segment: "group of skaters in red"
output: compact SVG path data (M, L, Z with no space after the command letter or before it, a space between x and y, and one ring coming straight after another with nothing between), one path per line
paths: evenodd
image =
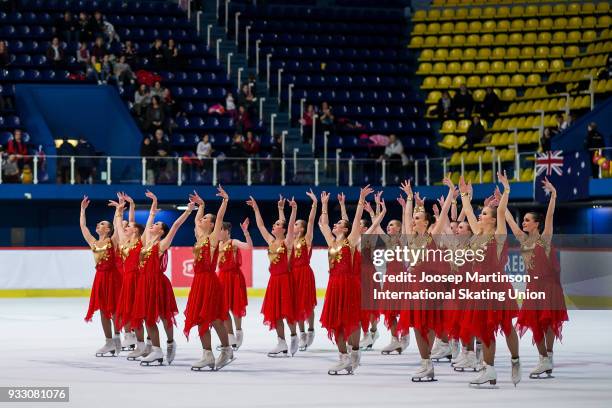
M550 196L546 216L528 211L519 227L507 208L510 189L506 174L497 174L498 180L503 187L486 200L477 217L472 206L472 185L460 179L458 190L449 178L443 179L449 193L433 206L434 216L425 211L424 202L407 182L402 183L398 201L402 208L402 220L389 220L385 231L380 227L387 211L381 192L374 195L375 210L366 199L375 192L368 185L361 190L352 222L348 217L344 194L337 195L342 217L330 227L328 210L330 193L320 194L321 209L318 225L328 247L329 277L320 322L339 351L339 361L328 370L329 374L351 374L360 367L361 350L371 350L379 336L378 325L381 315L393 338L381 354L401 354L408 346L412 328L422 362L412 377L414 382L435 380L433 361L450 360L455 371L478 372L469 385L495 385L498 377L494 367L497 335L503 333L511 356L512 382L516 385L521 379L519 336L530 330L539 353L539 361L529 378L549 378L553 369L553 343L561 337L562 324L568 320L560 279L559 265L552 240L556 190L546 179L543 184ZM194 192L184 213L170 226L156 221L157 197L149 191L145 195L153 201L145 227L134 222L135 205L132 198L122 193L108 205L115 207L114 222L102 221L96 225L97 240L87 229L85 215L89 202L86 196L81 203L81 231L94 254L96 270L86 321L90 321L95 311L99 310L106 341L96 356L117 355L122 349L129 349L128 360L139 360L141 365L172 363L176 353L173 328L178 310L170 281L164 273L167 263L167 252L177 231L196 207L193 279L185 311L184 333L187 337L196 325L203 349L203 357L192 365L192 370L220 369L234 360L234 353L243 343L242 318L246 315L247 291L241 268L240 250L252 249L248 217L241 225L246 242L230 238L231 224L223 221L229 198L220 186L217 195L222 200L216 214L206 213L204 200ZM253 210L259 232L268 245L269 277L261 311L266 325L277 333L277 345L267 353L269 357L285 357L308 349L314 341L314 311L317 304L315 278L310 263L315 220L319 198L310 190L307 195L312 201L308 220L297 220L297 201L281 198L278 202L279 217L268 230L253 197L246 202ZM417 275L477 273L484 277L503 271L508 259L507 225L520 243L520 251L530 279L526 289L547 293L546 301L526 299L521 306L508 297L502 303L455 299L451 300L412 299L394 303L362 302L362 292L370 294L374 289L399 292L442 291L450 288L439 280L406 282L386 278L382 285L366 278L377 270L370 260L381 240L387 249L403 245L413 250L445 249L482 250L483 259L458 266L447 262L418 261L409 265L396 260L385 263L385 276L398 275L408 270ZM459 289L506 291L512 290L512 283L462 282ZM162 352L157 324L161 321L167 336L166 353ZM211 333L213 327L221 342L216 359L212 349ZM289 220L285 219L284 207L287 202L291 209ZM128 221L124 220L124 210L129 206ZM286 341L285 322L291 337ZM462 206L458 216L458 196Z

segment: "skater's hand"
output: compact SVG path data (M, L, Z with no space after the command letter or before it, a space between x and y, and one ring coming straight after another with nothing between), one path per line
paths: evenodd
M252 196L249 196L249 200L246 201L246 204L251 207L255 210L259 209L258 208L257 202L255 200Z
M118 203L121 204L123 204L125 201L124 196L123 198L123 193L121 192L117 192ZM110 199L109 201L111 201Z
M310 197L313 202L313 204L316 204L318 200L316 195L313 192L311 188L310 191L306 192L306 194L309 198Z
M325 191L322 191L321 194L321 200L322 204L327 205L329 201L330 194Z
M497 175L499 181L503 186L504 187L504 191L508 191L510 188L509 182L506 173L505 169L503 172L504 173L499 172L498 170Z
M131 205L134 205L134 201L132 197L123 192L122 195L123 199L128 203Z
M147 190L144 195L155 202L157 202L157 198L155 194L149 190Z
M465 193L469 193L468 185L467 184L463 176L460 176L459 183L459 190L462 194Z
M364 206L364 210L370 214L372 217L375 213L374 210L372 208L370 202L366 201L365 200Z
M224 200L229 200L229 197L225 190L223 189L221 185L218 185L217 189L218 191L219 192L215 195L220 197Z
M554 196L557 194L556 189L553 184L549 181L547 177L543 180L542 181L544 191L548 191L549 192Z
M437 204L434 203L432 207L432 208L434 215L435 218L438 219L440 214L440 210Z
M440 209L443 208L444 203L445 201L445 199L442 195L441 197L437 199L439 206Z
M240 224L241 230L242 228L243 233L247 233L250 221L248 217Z
M124 207L124 202L117 202L112 200L108 200L108 206L110 207L114 207L117 209L123 209Z
M366 185L365 187L360 190L360 192L359 201L364 202L366 197L374 192L374 190L369 186L371 185Z
M186 212L190 212L189 213L193 211L195 207L195 203L192 201L190 201L187 206Z
M199 206L204 206L204 201L195 190L192 192L194 193L189 195L189 199L195 203Z
M401 185L400 189L408 196L409 200L413 195L412 189L411 186L411 182L410 180L406 180L402 182Z
M294 201L294 197L292 197L290 201L289 199L289 204L292 209L297 209L297 204L295 200Z
M375 194L375 203L376 205L380 205L382 197L383 191L380 191Z
M403 196L401 195L397 198L397 202L402 206L400 207L405 208L406 204L406 202Z
M418 191L414 196L415 200L415 204L420 207L424 207L426 197L423 197L422 200Z
M279 200L277 204L278 208L282 210L284 210L285 202L287 201L280 193L279 196Z
M345 200L346 198L344 193L342 192L337 195L338 202L342 205L343 204L345 204Z
M81 210L85 210L89 205L90 201L87 196L84 196L82 201L81 202Z
M453 191L454 196L455 194L455 188L454 184L451 179L449 175L442 180L443 184Z

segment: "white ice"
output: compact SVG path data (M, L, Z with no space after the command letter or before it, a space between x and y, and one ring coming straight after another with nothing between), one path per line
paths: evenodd
M467 384L473 373L454 373L448 363L435 364L437 383L412 383L409 378L419 363L414 337L407 352L400 356L382 356L379 351L389 340L389 334L383 327L374 351L363 353L361 367L352 376L329 376L326 371L337 359L337 352L317 322L316 338L311 350L297 353L293 358L268 358L265 353L276 344L275 334L263 326L260 313L261 299L251 299L243 326L245 337L243 346L236 354L237 360L219 372L191 372L189 366L202 355L195 327L188 343L182 333L183 316L179 314L179 328L175 330L178 347L176 359L171 366L145 367L125 359L125 351L117 358L96 358L94 354L104 341L98 317L89 325L82 320L88 304L85 298L61 298L57 299L0 299L0 386L70 386L70 406L81 407L264 407L421 407L426 405L451 407L478 406L513 407L608 407L612 400L612 355L609 350L612 334L612 311L573 311L563 333L563 343L556 346L554 379L530 380L527 375L536 363L537 353L528 334L521 340L522 381L516 389L510 381L510 359L503 338L498 342L497 367L499 388L494 390L470 389ZM63 404L37 403L30 406L63 406ZM179 311L184 311L185 298L179 300Z

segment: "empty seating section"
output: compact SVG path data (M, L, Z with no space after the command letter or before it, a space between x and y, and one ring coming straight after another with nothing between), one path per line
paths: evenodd
M288 6L255 6L231 2L229 10L230 22L239 11L239 41L241 47L246 47L245 27L249 26L248 53L250 62L259 61L259 73L262 78L268 78L268 55L270 55L269 78L271 92L277 96L280 68L280 94L283 107L291 106L292 124L296 126L301 115L301 101L319 106L324 102L331 104L337 122L352 124L348 126L339 125L329 144L332 149L341 148L350 156L364 154L359 136L381 133L387 135L394 133L403 140L405 146L411 146L412 157L422 157L430 146L431 126L423 117L425 113L424 107L410 81L411 72L415 72L405 47L407 23L400 9L327 8ZM403 1L382 1L382 6L395 7L406 5ZM229 24L230 36L235 36L233 24ZM293 83L290 104L288 88ZM352 1L345 5L354 5Z
M508 148L516 143L524 151L537 150L542 127L557 127L556 114L579 114L590 109L595 102L591 97L612 92L612 80L598 76L607 63L612 46L610 2L568 2L460 0L442 1L434 0L429 10L418 10L413 14L411 38L407 46L418 53L417 75L422 77L421 89L426 92L427 118L437 118L436 105L443 91L449 91L451 99L460 85L465 85L472 94L475 104L484 100L486 88L492 88L505 106L500 115L490 123L482 121L488 133L483 143L473 145L475 149L484 147L502 149L497 152L502 161L514 161L516 152ZM449 166L470 165L478 163L492 163L491 150L465 151L466 134L471 121L458 119L446 119L441 125L439 147L450 150L464 150L452 154L448 160ZM534 173L521 168L518 175L521 180L528 180ZM477 173L476 182L485 181Z
M186 115L176 119L176 127L170 139L178 151L183 147L193 151L202 131L210 132L213 143L222 151L224 143L229 145L230 136L236 130L231 116L207 114L210 106L217 104L223 104L230 82L226 75L225 70L198 36L194 25L189 22L185 13L173 2L105 0L101 1L35 0L20 1L19 12L0 13L0 38L7 41L11 62L8 68L0 71L0 91L4 95L11 95L14 91L14 84L26 82L43 83L74 83L72 74L83 70L83 65L76 61L76 43L63 44L67 62L60 68L56 68L48 62L45 54L53 34L53 27L65 11L93 13L98 10L102 12L106 20L113 25L122 42L131 40L140 57L131 67L134 72L140 69L155 71L161 76L163 86L168 87L180 108ZM176 70L156 70L151 67L147 58L151 44L157 37L163 40L174 39L178 46L179 52L184 61ZM10 117L0 117L0 127L13 128L19 125ZM121 44L115 41L110 47L110 53L121 55ZM126 101L134 96L128 95L120 88L120 93ZM270 145L269 140L262 140L262 146ZM259 124L257 129L262 130Z

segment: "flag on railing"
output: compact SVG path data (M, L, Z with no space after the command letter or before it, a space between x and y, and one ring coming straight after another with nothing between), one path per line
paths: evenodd
M584 151L568 152L559 151L549 151L537 154L535 162L534 197L535 201L546 203L549 198L549 193L543 190L542 183L545 177L554 185L557 191L557 201L568 201L588 198L588 190L589 178L591 171L588 153Z

